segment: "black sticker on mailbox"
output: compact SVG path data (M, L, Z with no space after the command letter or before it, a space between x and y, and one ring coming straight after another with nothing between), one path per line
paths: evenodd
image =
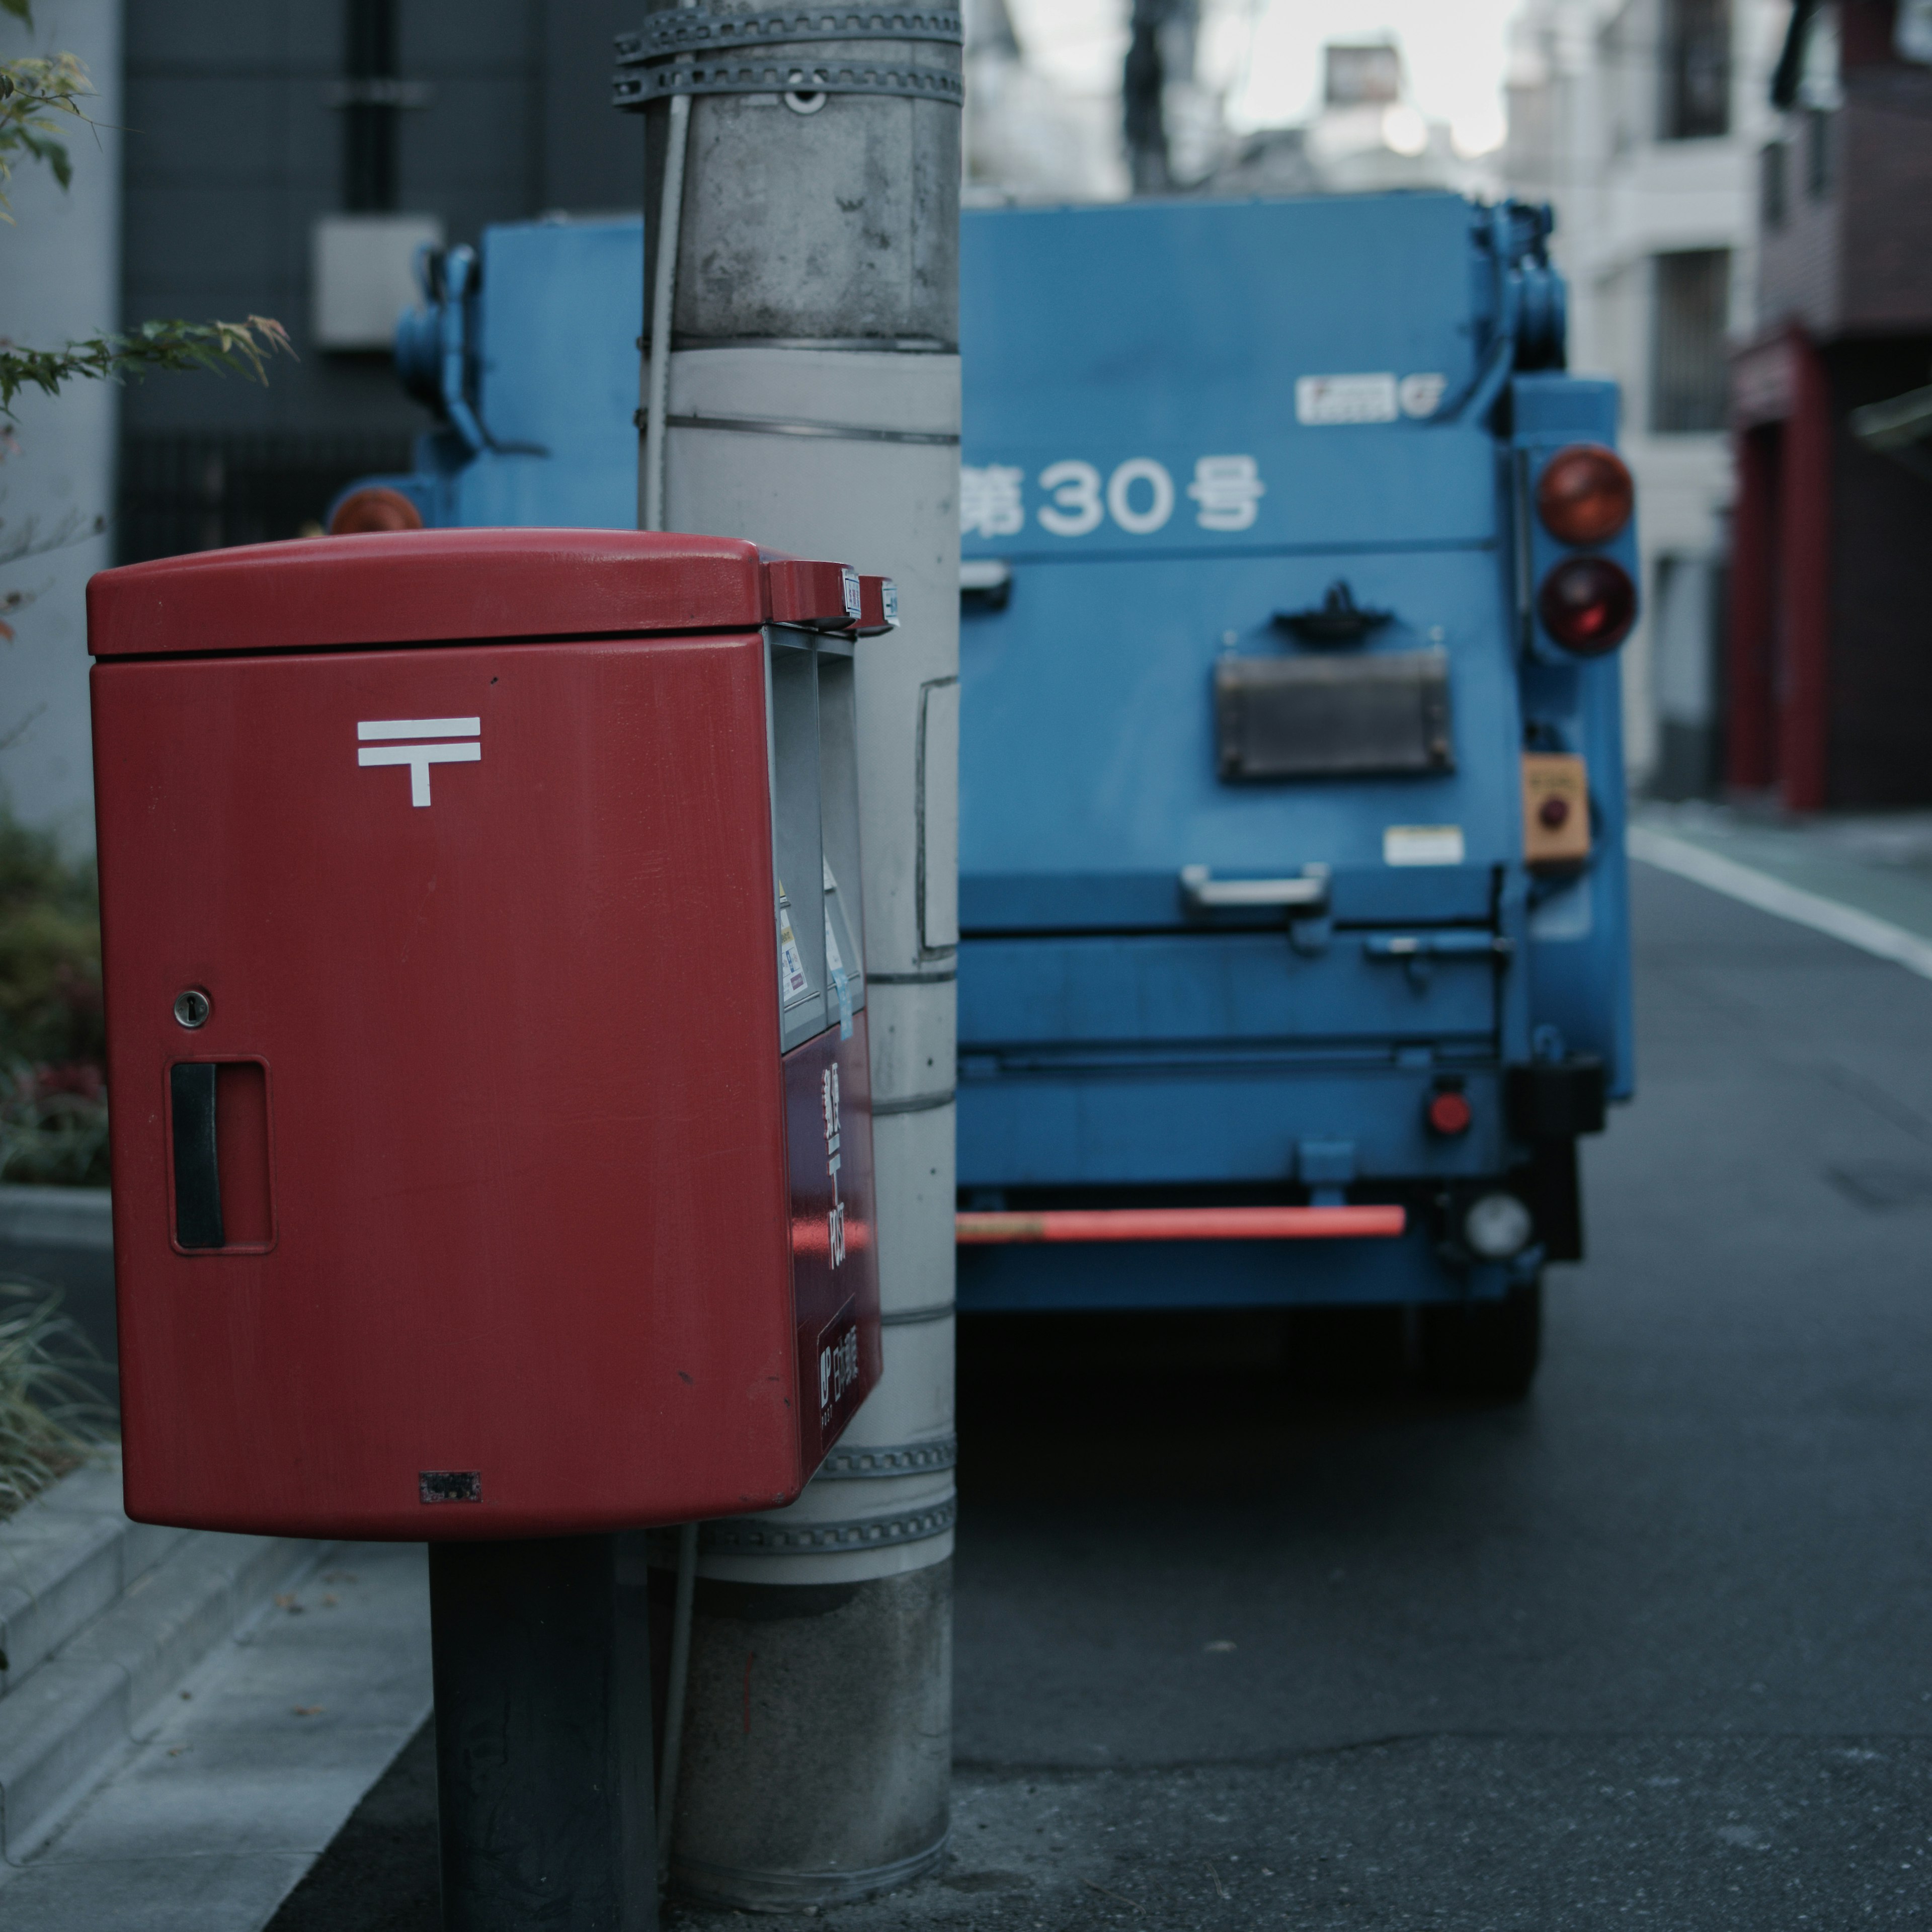
M423 1504L482 1502L481 1476L478 1471L424 1471L419 1472L419 1498Z

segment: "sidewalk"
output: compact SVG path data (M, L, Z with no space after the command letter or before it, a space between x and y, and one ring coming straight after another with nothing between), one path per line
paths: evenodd
M258 1932L420 1724L430 1706L426 1568L420 1545L358 1545L339 1547L300 1588L286 1591L150 1711L136 1742L50 1840L17 1868L0 1867L0 1924L18 1932Z
M1932 978L1932 812L1822 815L1805 820L1774 819L1702 801L1675 805L1642 803L1634 812L1628 843L1630 855L1778 916L1813 928Z

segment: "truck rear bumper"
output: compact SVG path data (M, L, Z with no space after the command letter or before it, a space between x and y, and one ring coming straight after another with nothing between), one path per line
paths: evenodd
M1002 1244L1312 1240L1399 1238L1407 1226L1407 1211L1400 1204L1168 1208L1108 1210L1048 1209L1034 1211L963 1211L956 1215L956 1242L965 1246Z
M1251 1239L1022 1241L962 1244L958 1251L958 1305L961 1312L1256 1307L1445 1303L1500 1298L1514 1283L1533 1279L1541 1255L1534 1250L1507 1264L1472 1263L1453 1269L1438 1256L1432 1231L1412 1216L1406 1232L1394 1238L1304 1240Z

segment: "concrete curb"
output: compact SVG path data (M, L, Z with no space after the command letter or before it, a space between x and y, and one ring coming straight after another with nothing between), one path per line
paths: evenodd
M131 1523L122 1512L120 1472L110 1462L78 1470L0 1525L0 1700L13 1693L41 1662L107 1609L177 1543L186 1532Z
M1655 827L1639 824L1630 826L1626 839L1630 856L1670 872L1777 917L1811 928L1928 978L1932 978L1932 941L1855 907L1798 886Z
M111 1194L108 1189L0 1184L0 1244L26 1247L75 1247L106 1250L112 1248Z
M138 1738L143 1717L192 1669L260 1610L276 1586L298 1580L319 1563L328 1546L291 1540L186 1532L133 1524L122 1511L118 1468L101 1465L76 1472L0 1527L0 1861L18 1864L96 1781L111 1759Z
M65 1315L75 1323L110 1372L118 1360L111 1198L108 1190L0 1184L0 1281L50 1286L62 1291ZM104 1379L103 1396L112 1400L112 1382Z

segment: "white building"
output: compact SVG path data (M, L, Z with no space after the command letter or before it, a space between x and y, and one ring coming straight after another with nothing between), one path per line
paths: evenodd
M1554 251L1570 284L1570 367L1615 376L1623 386L1623 443L1638 482L1645 613L1624 656L1627 752L1633 776L1671 796L1704 790L1714 784L1724 562L1732 478L1726 425L1728 348L1750 334L1758 152L1773 130L1766 90L1789 15L1789 0L1526 0L1513 45L1504 178L1509 193L1554 203L1558 215Z
M966 0L963 9L967 92L964 134L965 176L962 197L968 206L1117 200L1129 193L1128 172L1120 134L1120 103L1117 88L1082 94L1063 86L1028 62L1005 0Z
M56 832L71 849L93 844L92 766L84 592L88 576L110 564L119 392L112 384L81 381L52 399L31 391L16 398L12 434L0 434L0 621L13 635L0 632L0 794L23 820ZM0 18L0 42L10 55L70 51L83 60L97 92L83 104L94 126L74 121L64 133L73 168L72 186L64 191L47 170L16 155L10 194L15 224L0 226L0 337L38 348L112 330L118 324L121 206L120 130L121 0L65 0L40 9L33 33L13 18Z

